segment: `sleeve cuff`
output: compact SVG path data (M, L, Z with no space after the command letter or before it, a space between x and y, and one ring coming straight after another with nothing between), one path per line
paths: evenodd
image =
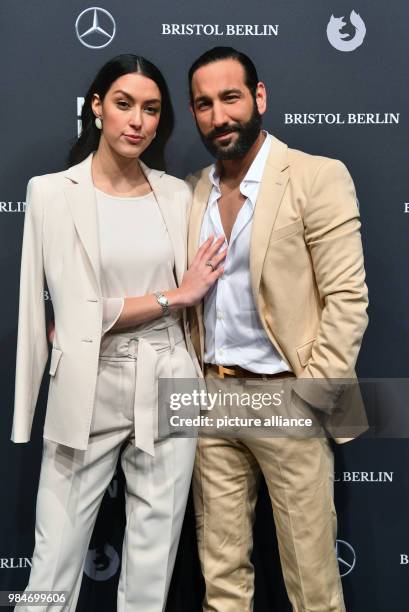
M102 331L102 335L108 332L117 321L123 309L124 303L124 298L103 298L103 314Z

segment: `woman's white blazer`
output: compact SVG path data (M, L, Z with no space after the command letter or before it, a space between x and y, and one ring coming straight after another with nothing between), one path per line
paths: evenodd
M96 201L91 172L92 152L85 160L65 171L33 177L28 181L21 265L13 426L11 438L14 442L26 442L30 440L33 419L45 366L49 355L45 319L44 279L46 279L53 307L55 320L55 332L50 361L50 382L43 436L49 440L82 450L87 448L96 387L103 311ZM160 171L153 170L140 162L154 193L163 216L174 251L176 282L180 285L186 266L187 224L191 200L191 192L185 182ZM200 370L191 341L184 311L183 324L188 349L200 377ZM144 231L144 227L135 227L135 244L137 249L138 233Z

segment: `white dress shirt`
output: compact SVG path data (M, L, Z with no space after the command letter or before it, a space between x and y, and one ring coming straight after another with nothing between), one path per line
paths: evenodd
M252 295L249 266L250 244L252 221L265 164L270 150L271 136L265 131L266 137L264 142L240 185L240 193L247 198L238 214L232 229L230 243L225 242L221 249L228 247L227 256L224 263L224 273L207 294L204 300L205 348L204 362L209 363L240 366L250 371L263 374L270 374L291 370L287 363L283 361L270 341L261 323ZM213 186L203 220L200 235L200 245L204 242L211 233L217 238L224 235L217 201L221 196L219 180L215 164L208 175Z

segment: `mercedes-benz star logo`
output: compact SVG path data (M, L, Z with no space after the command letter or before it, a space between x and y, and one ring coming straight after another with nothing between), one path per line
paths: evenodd
M75 25L76 34L79 41L85 46L92 49L99 49L108 46L112 41L115 36L116 30L116 26L115 21L111 14L106 10L100 7L90 7L81 12L78 16Z
M356 554L352 546L348 542L338 539L336 542L336 554L339 565L340 574L342 578L347 575L354 569L356 562Z

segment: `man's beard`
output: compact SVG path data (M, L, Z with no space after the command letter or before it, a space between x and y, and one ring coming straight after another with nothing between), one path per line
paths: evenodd
M214 129L209 134L205 135L198 128L202 141L211 155L217 159L224 160L229 160L242 157L250 150L260 133L262 122L262 117L257 108L256 104L254 104L252 115L246 123L225 124L225 125ZM214 140L217 135L236 132L238 135L236 141L225 145L219 142Z

